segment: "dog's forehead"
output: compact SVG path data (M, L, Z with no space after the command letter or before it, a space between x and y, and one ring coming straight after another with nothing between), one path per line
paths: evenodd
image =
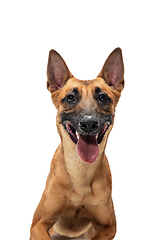
M76 86L82 88L86 88L88 90L93 87L97 85L106 85L104 79L100 77L95 78L97 79L89 80L80 80L76 78L72 77L74 78L70 78L67 83L66 86L67 84L69 88L69 86L71 87Z
M90 96L88 95L94 94L95 91L97 87L101 89L107 93L110 98L114 98L115 96L113 89L109 86L106 83L103 78L99 77L96 78L92 80L80 80L73 77L74 78L70 78L62 89L61 92L62 99L69 91L70 93L73 89L77 89L80 94Z
M63 88L64 92L68 92L75 88L78 89L79 92L87 92L94 91L96 87L102 88L107 91L107 84L105 84L105 82L102 78L98 77L98 78L91 80L81 80L74 78L69 79L66 84Z

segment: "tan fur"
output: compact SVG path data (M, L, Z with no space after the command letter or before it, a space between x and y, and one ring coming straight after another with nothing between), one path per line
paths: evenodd
M100 76L91 81L82 81L75 78L70 74L67 81L62 87L56 90L51 86L47 87L55 91L50 90L52 94L52 99L57 109L57 127L61 138L61 142L53 157L45 189L39 204L35 212L31 228L31 235L30 240L51 240L50 235L62 235L70 237L77 237L83 234L84 237L91 238L95 240L106 240L113 239L116 232L116 220L111 195L112 187L111 174L108 162L104 152L108 136L112 127L111 125L99 147L99 153L95 162L91 164L88 164L81 160L77 152L75 144L71 140L67 132L60 122L60 115L65 109L62 100L70 89L77 87L82 94L82 98L79 104L75 109L77 112L84 108L89 109L95 108L99 111L101 111L93 98L93 93L95 86L98 86L105 91L112 100L112 104L108 110L109 111L114 113L122 89L110 87L102 76L102 70Z

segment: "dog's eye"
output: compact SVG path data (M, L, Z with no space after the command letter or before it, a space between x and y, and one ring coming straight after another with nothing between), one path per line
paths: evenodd
M73 94L69 94L67 97L67 102L74 102L75 100L75 96Z
M99 101L104 102L106 102L108 98L108 96L104 94L100 94L99 97Z

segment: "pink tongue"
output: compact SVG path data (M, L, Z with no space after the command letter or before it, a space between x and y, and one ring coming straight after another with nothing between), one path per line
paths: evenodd
M77 149L79 157L84 161L88 163L93 163L96 159L98 155L99 151L99 148L96 140L96 136L84 135L79 135L79 139L77 145Z

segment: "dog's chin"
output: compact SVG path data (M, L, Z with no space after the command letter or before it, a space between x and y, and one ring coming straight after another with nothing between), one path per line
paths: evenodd
M76 144L77 151L79 156L84 162L89 163L93 163L96 159L98 155L99 151L99 144L102 142L105 135L110 125L110 122L106 122L101 130L102 131L95 135L91 135L87 134L85 135L78 133L71 123L72 122L66 121L64 124L64 126L68 133L70 138L74 144Z

